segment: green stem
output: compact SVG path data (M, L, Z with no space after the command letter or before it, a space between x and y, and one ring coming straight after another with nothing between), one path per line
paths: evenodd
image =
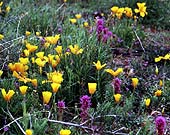
M100 93L101 95L100 86L100 73L98 69L97 74L97 86L98 90Z
M53 96L53 102L54 114L57 114L57 109L55 101L56 93L54 93ZM53 116L56 118L57 115Z
M26 116L26 101L25 103L26 98L25 100L25 95L24 95L22 103L23 111L23 116Z

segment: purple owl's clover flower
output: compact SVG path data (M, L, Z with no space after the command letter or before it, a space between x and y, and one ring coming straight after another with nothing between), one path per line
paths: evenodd
M80 115L83 122L85 119L86 119L88 115L88 111L91 105L91 100L89 96L87 95L85 95L81 97L80 100L81 108L80 106L81 114Z
M156 128L158 135L163 135L164 133L164 131L166 127L166 119L162 116L158 116L155 120Z
M102 25L103 27L104 23L103 19L97 19L97 27L100 25Z
M65 109L65 102L63 101L58 101L58 107L60 113L61 111L62 113L63 109Z
M114 90L115 94L119 94L121 91L121 80L119 78L115 78L115 80L114 78L111 84Z
M102 37L102 42L105 43L107 42L108 38L109 38L107 34L104 34Z

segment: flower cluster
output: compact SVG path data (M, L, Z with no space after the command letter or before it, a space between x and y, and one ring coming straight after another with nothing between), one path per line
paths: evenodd
M110 39L111 39L113 35L111 31L110 32L108 28L104 26L104 20L102 19L97 19L97 21L96 28L98 41L101 41L105 43Z
M134 14L132 9L128 7L120 7L120 8L116 6L113 6L111 9L111 13L114 18L115 16L119 19L121 19L123 15L124 15L129 18L133 18L132 17L136 18L136 15L133 16L133 14ZM141 17L145 17L145 15L147 15L146 7L147 9L146 5L145 7L146 3L137 3L138 8L134 9L134 11L137 15L139 13Z
M88 116L88 111L91 105L91 100L89 96L87 95L85 95L81 97L80 100L81 107L80 108L81 112L80 116L81 116L82 121L86 120Z
M159 135L163 135L164 133L164 131L166 127L166 119L162 116L158 116L155 120L156 127L157 133Z

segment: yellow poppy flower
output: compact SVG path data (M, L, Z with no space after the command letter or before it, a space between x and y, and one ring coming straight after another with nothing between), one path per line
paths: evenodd
M29 86L20 86L19 89L22 95L25 95L27 91L28 87Z
M42 45L46 48L48 48L50 45L50 43L46 42Z
M37 87L38 85L37 79L32 79L31 82L34 87Z
M57 44L57 43L60 38L60 34L56 34L58 35L45 37L45 41L46 41L51 44L53 45Z
M1 41L4 37L4 35L0 34L0 39Z
M119 74L123 72L123 68L119 68L115 71L114 71L111 69L106 69L105 71L109 73L113 76L115 77L119 75Z
M43 93L42 91L43 101L44 104L48 104L51 98L52 94L52 93L48 91L44 91Z
M20 76L19 81L26 83L25 84L28 82L31 82L31 79L26 77L21 77Z
M78 21L74 18L73 19L69 19L72 24L74 24Z
M140 13L140 16L143 17L148 14L146 11L146 7L147 9L146 5L145 7L146 3L137 3L138 9L133 10L136 12L134 13Z
M48 63L52 63L53 58L54 60L55 55L49 54L48 55Z
M14 90L9 90L7 94L5 90L6 89L2 89L1 91L4 99L8 102L9 102L12 97L15 93Z
M88 88L89 92L91 95L95 93L97 85L97 83L88 83Z
M33 130L29 129L28 129L25 131L26 135L33 135Z
M35 63L40 67L44 67L46 63L46 61L39 59L41 58L36 58Z
M38 49L38 46L32 45L30 43L26 43L26 47L29 51L30 53L33 52Z
M121 19L122 16L124 12L124 8L119 8L116 13L117 18L120 19Z
M7 6L5 10L7 13L9 12L11 8L9 7L11 6Z
M133 13L131 8L127 7L125 7L125 12L126 16L130 18L133 17Z
M162 95L162 90L158 90L153 94L156 94L154 95L158 97Z
M61 85L62 84L56 83L51 83L51 86L54 93L58 92L58 90Z
M62 46L60 46L58 45L55 49L55 50L58 54L62 54Z
M62 74L56 74L52 75L52 82L55 83L61 84L61 83L63 80Z
M26 31L25 34L27 36L28 36L32 33L30 31Z
M70 45L69 48L72 53L76 55L81 54L83 51L84 50L78 47L80 46L76 45L73 45L75 46Z
M116 14L117 10L118 12L119 7L115 6L114 5L111 9L112 13L115 14Z
M4 71L0 70L0 78L2 76L3 72Z
M132 78L132 85L135 89L137 86L139 81L138 78Z
M19 59L20 63L24 64L22 65L27 65L29 63L29 59L27 58L20 57Z
M24 54L26 57L29 56L30 53L28 49L26 49L22 52L24 52Z
M70 135L71 133L71 131L67 129L61 129L59 133L61 135Z
M60 59L59 55L55 55L55 60L58 62L56 63L60 63Z
M36 32L36 36L40 36L40 32Z
M97 63L93 62L93 63L96 67L97 70L101 70L102 68L106 66L106 64L101 65L101 63L98 59Z
M88 22L85 22L83 23L84 27L88 27L89 26Z
M144 100L146 106L147 108L150 104L151 100L152 99L148 98Z
M57 60L52 60L51 64L54 69L59 63Z
M27 74L26 73L26 69L27 71L28 69L29 68L21 63L18 62L13 64L11 63L9 63L8 66L11 71L15 71L22 74L23 75Z
M36 53L36 56L42 60L44 59L44 52L40 52Z
M116 102L119 102L121 98L122 95L120 94L114 94L114 98Z
M77 14L75 15L76 19L79 19L83 16L81 14Z

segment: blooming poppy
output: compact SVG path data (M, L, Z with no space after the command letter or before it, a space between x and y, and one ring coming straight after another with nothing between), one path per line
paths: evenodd
M162 95L162 90L158 90L153 94L156 94L154 95L158 97Z
M25 95L27 91L28 87L29 86L20 86L19 89L22 95Z
M51 92L47 91L43 91L42 94L43 98L43 102L44 104L48 104L51 98L52 94Z
M95 93L97 85L97 83L88 83L88 88L89 92L91 95Z
M150 104L151 100L152 99L148 98L144 100L146 106L148 107Z
M77 14L75 15L76 19L79 19L83 16L81 14Z
M143 17L148 14L146 11L146 7L147 9L146 5L145 7L146 3L137 3L138 9L135 9L135 13L140 13L140 16Z
M132 78L132 85L135 89L137 86L139 81L138 78Z
M118 93L119 94L114 94L114 98L116 102L119 102L120 100L122 95Z
M15 93L14 90L9 90L7 94L5 90L6 89L2 89L1 91L4 99L8 102L9 102L12 97Z
M61 135L70 135L71 133L71 131L67 129L61 129L59 133Z
M58 92L58 90L61 85L62 84L56 83L51 83L51 86L54 93Z
M101 70L102 68L106 66L106 64L101 65L101 63L98 59L97 63L93 62L93 63L96 67L97 70Z
M27 36L28 36L32 33L30 31L26 31L25 34Z
M119 68L115 71L114 71L111 69L106 69L105 71L109 73L113 76L115 77L119 75L119 74L123 72L123 68Z
M25 131L26 135L32 135L33 133L34 132L30 129L28 129Z

